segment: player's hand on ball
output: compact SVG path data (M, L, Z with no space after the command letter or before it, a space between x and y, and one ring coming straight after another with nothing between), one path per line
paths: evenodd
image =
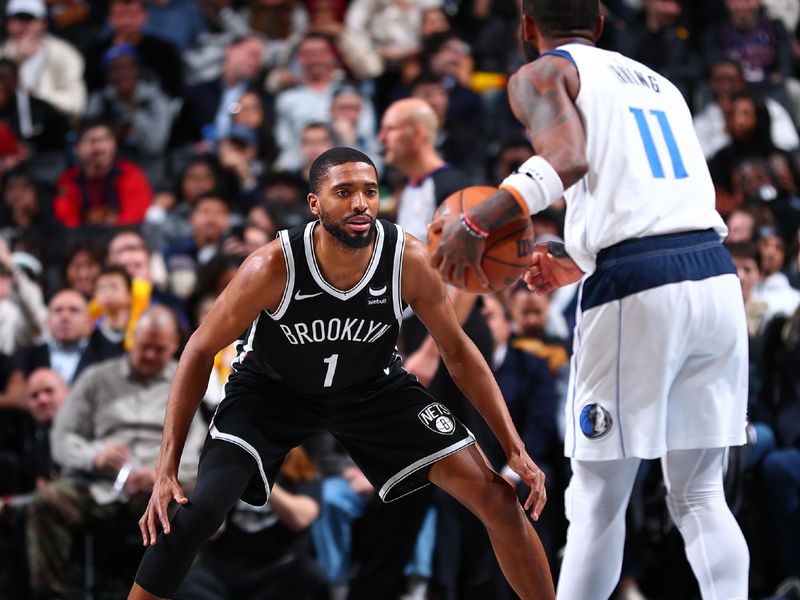
M459 219L450 219L436 218L429 226L430 231L437 234L441 232L441 242L431 258L431 263L441 274L444 280L459 288L463 288L465 284L466 269L472 269L483 287L488 287L488 280L480 264L485 245L485 241L469 234L461 224Z
M157 538L157 522L161 524L162 529L165 534L169 534L171 530L168 512L168 506L173 500L181 505L187 504L188 500L175 474L163 474L157 472L150 499L143 515L139 521L144 546L155 545Z
M558 288L578 281L583 277L583 273L573 260L566 255L557 256L550 252L550 246L546 243L537 243L534 247L531 266L525 273L523 277L529 289L539 294L546 294Z
M536 465L528 454L524 450L521 454L514 456L508 458L508 466L519 475L522 480L530 487L530 493L524 504L525 511L530 511L533 519L537 521L547 501L547 495L545 487L545 481L546 477L543 471Z

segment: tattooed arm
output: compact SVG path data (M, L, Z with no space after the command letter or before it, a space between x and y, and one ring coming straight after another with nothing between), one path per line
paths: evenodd
M510 104L516 117L526 128L535 151L554 168L566 189L584 176L588 169L585 155L586 137L582 120L575 104L580 85L577 69L570 61L560 57L548 55L524 66L509 81ZM466 232L460 222L456 221L445 227L442 220L431 225L433 231L443 229L442 242L432 258L433 265L441 271L445 279L458 286L462 286L466 268L472 268L482 282L486 281L479 264L484 245L483 241ZM482 230L491 231L516 219L524 218L527 212L509 191L500 190L468 212L469 219Z

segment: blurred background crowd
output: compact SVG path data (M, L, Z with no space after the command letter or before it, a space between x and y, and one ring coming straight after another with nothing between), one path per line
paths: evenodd
M504 83L527 58L519 38L519 6L515 0L8 0L2 4L0 55L0 598L124 598L142 551L136 523L150 492L169 385L183 344L247 255L273 238L277 230L306 222L310 162L333 145L350 145L367 153L379 166L382 217L395 220L421 239L436 206L451 192L471 184L495 185L534 152L509 107ZM751 549L751 591L754 598L800 598L800 39L800 0L608 0L602 3L607 25L599 46L633 57L670 78L686 95L716 188L718 209L731 229L727 242L741 278L751 345L749 444L729 452L725 489ZM467 511L430 488L387 506L332 438L321 436L289 455L268 507L236 506L223 529L204 547L178 597L188 599L505 600L515 598L501 576L483 528ZM493 297L452 296L465 328L492 366L529 452L548 475L550 504L536 526L556 575L566 530L562 501L570 469L562 454L563 412L576 298L574 286L543 298L517 286ZM658 462L645 462L632 495L623 573L616 596L623 600L696 598L697 594L678 533L667 516ZM408 367L476 433L494 466L516 485L487 429L440 367L437 352L412 315L400 335ZM184 454L182 480L190 490L204 434L236 350L220 351ZM562 235L563 202L535 217L536 237L550 241Z

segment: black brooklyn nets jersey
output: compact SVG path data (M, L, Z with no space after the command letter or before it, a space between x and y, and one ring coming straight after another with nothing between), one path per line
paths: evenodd
M239 356L234 361L234 370L258 373L291 392L322 396L371 389L403 372L395 349L403 310L400 287L405 237L401 227L385 220L376 220L376 238L372 257L362 279L350 290L338 290L324 279L315 257L313 235L317 222L281 231L279 237L286 263L287 277L283 296L275 312L262 311L239 346Z

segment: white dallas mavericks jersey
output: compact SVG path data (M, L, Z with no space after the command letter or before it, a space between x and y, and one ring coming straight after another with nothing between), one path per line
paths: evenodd
M627 239L694 230L714 229L724 237L728 230L715 208L715 190L693 124L690 110L678 89L665 78L647 67L622 55L579 43L570 43L548 53L562 56L576 64L581 86L575 102L583 119L587 138L586 155L590 171L566 191L565 243L568 253L586 274L595 271L595 257L599 251Z

